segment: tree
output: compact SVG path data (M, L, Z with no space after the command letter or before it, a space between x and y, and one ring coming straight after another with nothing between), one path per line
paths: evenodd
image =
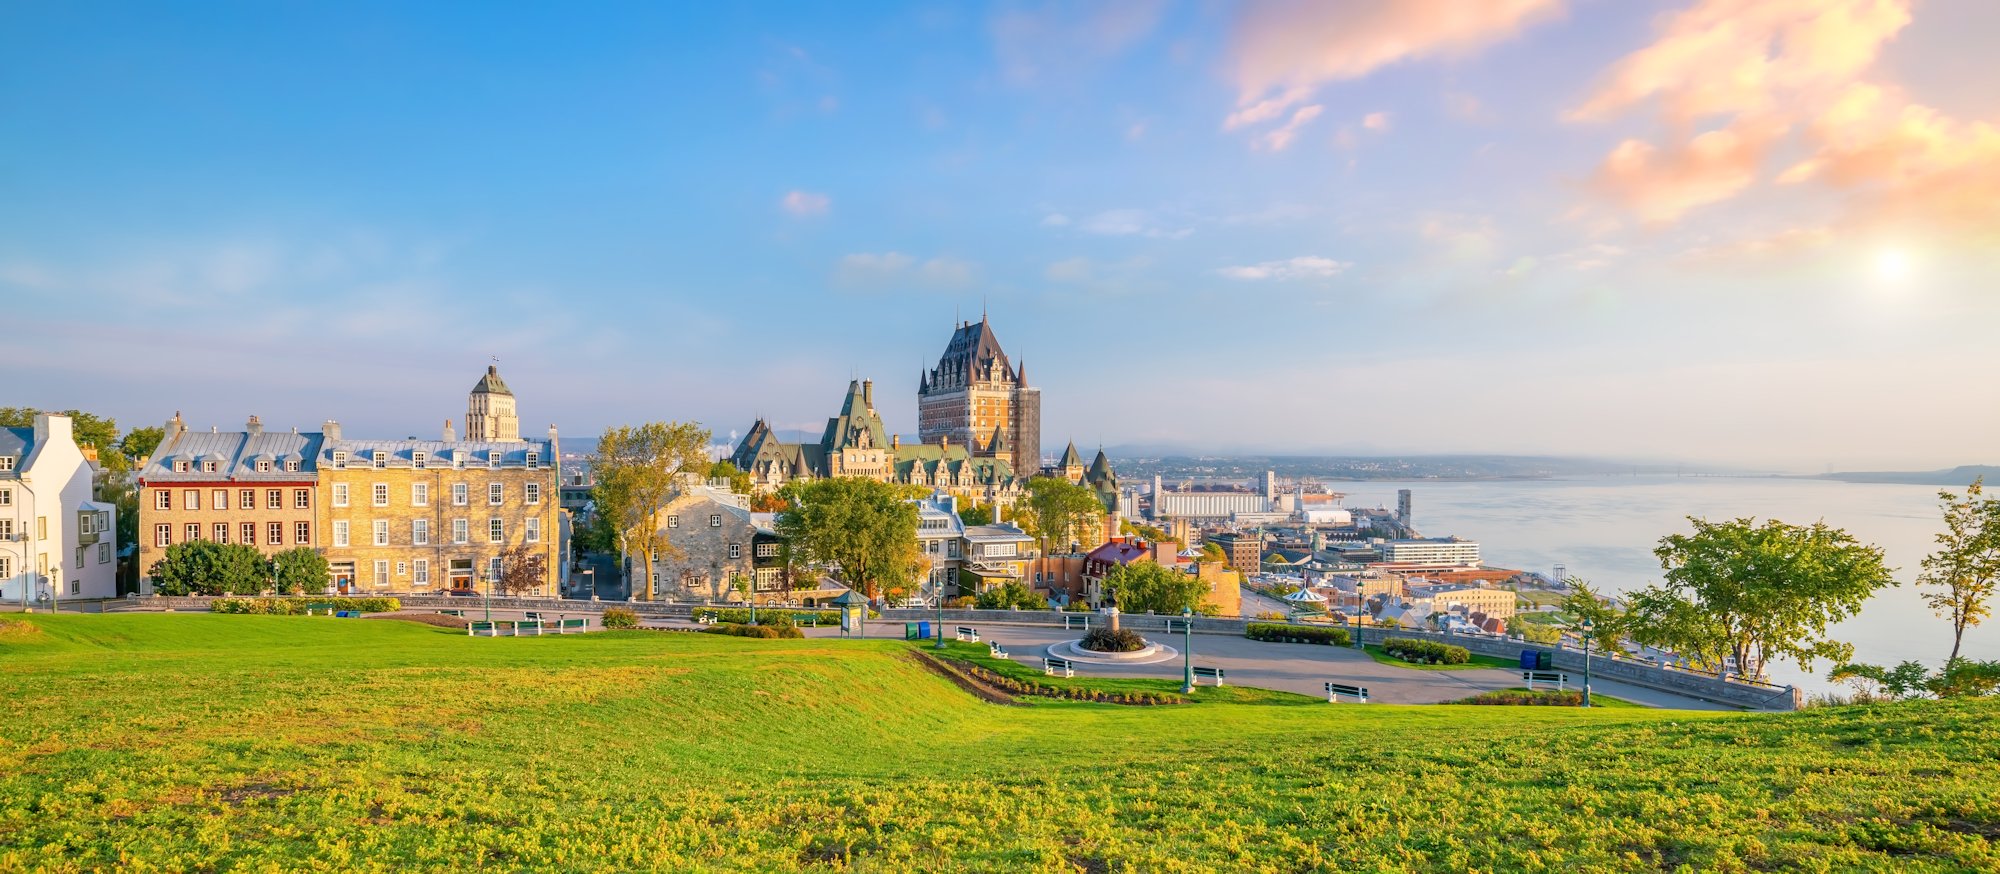
M1023 496L1018 505L1016 521L1020 523L1025 531L1039 540L1043 556L1049 554L1052 546L1059 548L1068 543L1083 541L1104 513L1103 505L1089 489L1060 478L1037 476L1025 482Z
M964 525L989 525L993 523L992 505L983 505L972 503L959 510L959 518Z
M729 460L717 460L710 465L707 476L711 480L728 480L730 492L747 495L752 493L754 481L749 473L738 469Z
M1120 611L1134 613L1148 612L1165 615L1178 615L1185 609L1199 609L1203 596L1208 592L1208 583L1195 576L1146 561L1136 561L1115 568L1105 577L1104 588Z
M706 473L711 465L706 452L712 434L695 423L658 422L608 429L600 439L594 469L599 481L592 491L597 512L615 532L620 554L639 557L644 569L643 584L632 595L642 601L652 597L654 554L678 552L664 535L655 514L673 497L677 477L683 473Z
M241 544L222 544L204 540L194 540L171 545L149 571L160 593L171 595L199 594L204 595L257 594L263 591L270 576L269 565L254 547Z
M978 594L975 600L975 607L982 609L1004 609L1017 608L1025 610L1042 610L1048 608L1047 600L1036 593L1019 580L1010 580L1000 586L994 587Z
M1615 650L1626 635L1625 614L1613 607L1593 590L1587 581L1572 576L1563 581L1570 587L1570 593L1561 601L1560 610L1572 618L1576 631L1581 637L1583 624L1587 619L1592 625L1590 636L1593 646L1604 651Z
M164 428L157 426L148 426L131 429L121 439L118 446L120 452L133 459L140 461L147 459L164 439Z
M1632 593L1624 626L1636 641L1673 650L1714 671L1732 656L1743 675L1762 678L1769 661L1787 659L1810 671L1814 659L1825 658L1841 663L1851 658L1852 646L1826 637L1827 627L1856 613L1879 588L1896 585L1878 547L1861 544L1843 531L1820 522L1800 527L1769 519L1759 526L1749 517L1716 523L1690 516L1694 533L1666 535L1655 552L1665 569L1664 582Z
M497 595L524 594L539 590L546 585L548 574L546 559L540 550L524 544L519 544L502 550L500 554L501 562L501 574L493 583L493 593Z
M873 600L892 590L905 591L922 567L923 558L916 536L919 515L915 505L903 499L901 491L891 484L856 478L836 478L789 484L784 488L794 504L776 518L776 531L788 541L788 559L794 564L816 564L837 570L839 580Z
M1892 669L1866 664L1844 664L1834 669L1829 676L1832 681L1865 682L1871 683L1885 693L1904 699L1920 698L1927 694L1940 698L1992 696L2000 687L2000 661L1973 661L1965 659L1953 659L1934 675L1919 662L1906 660Z
M1924 601L1952 626L1953 642L1947 665L1958 661L1964 632L1990 616L1989 602L2000 579L2000 498L1983 497L1983 478L1971 482L1962 498L1946 490L1939 493L1946 530L1935 537L1938 548L1922 561L1923 570L1918 579Z
M1548 625L1534 622L1518 621L1514 625L1525 642L1546 645L1552 645L1558 643L1562 637L1559 630Z
M754 493L751 498L751 511L756 512L764 512L777 513L782 512L790 507L790 502L778 492Z
M271 574L274 590L280 595L303 594L317 594L325 591L330 583L329 565L324 556L312 548L301 546L279 552L270 558Z

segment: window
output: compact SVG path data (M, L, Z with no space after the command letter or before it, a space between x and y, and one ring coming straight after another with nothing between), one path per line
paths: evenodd
M311 489L300 488L293 491L294 501L292 506L296 509L309 509L311 506Z
M411 501L413 506L428 506L429 483L412 483Z
M334 451L332 454L333 467L345 469L347 461L347 453L343 451Z
M498 580L502 572L502 559L496 556L489 559L489 580Z
M428 586L430 582L428 560L424 559L416 559L413 563L413 586Z
M389 545L389 522L386 520L375 520L373 523L373 544L376 546L385 546Z
M84 566L84 561L85 547L79 546L75 548L74 555L73 568L80 569Z
M770 558L779 556L779 544L771 542L760 543L755 546L755 555L759 558Z
M309 545L311 541L311 531L310 522L304 521L299 521L294 523L294 543L300 545Z
M668 527L671 529L677 529L679 526L679 519L678 515L668 515Z
M374 570L375 586L378 588L386 588L389 584L389 560L374 560Z
M79 533L86 536L95 532L94 524L95 518L93 514L85 512L79 514Z
M497 544L504 542L504 528L502 519L498 517L492 517L489 522L489 542Z
M538 469L538 452L534 451L529 451L525 453L525 464L528 469Z
M254 509L255 505L254 494L254 490L250 489L243 489L239 491L238 500L238 505L240 509L247 510Z
M171 545L171 524L162 523L155 526L155 547L162 548Z
M386 468L388 457L388 453L380 449L371 450L370 455L374 469L380 469Z
M48 539L47 526L47 516L38 516L36 520L36 539Z
M229 501L227 489L216 489L212 491L211 500L211 509L218 510L225 510L229 509Z
M266 509L283 509L283 489L266 489Z
M349 484L345 483L334 483L332 486L332 502L334 507L345 507L349 506Z
M454 519L452 523L452 542L458 544L466 544L469 540L469 522L465 519Z
M414 519L412 523L412 544L421 546L429 544L429 519Z
M503 503L504 499L504 488L502 483L496 482L491 482L488 489L489 505L499 505Z
M228 523L218 522L212 525L213 538L215 542L225 544L229 543L229 528Z
M501 458L501 453L497 450L489 450L487 455L488 469L496 469L500 466Z
M184 492L184 498L183 503L184 509L192 511L197 511L201 509L201 501L199 489L189 489Z
M349 522L345 520L337 520L333 523L333 547L349 547Z
M270 472L273 466L271 461L266 459L258 459L255 464L255 469L259 472Z
M412 466L418 468L424 467L427 456L427 453L423 451L412 451Z
M241 542L247 545L256 545L256 524L253 522L244 522L240 524Z
M385 483L377 483L372 485L372 496L373 506L380 507L384 507L388 506L389 498L389 486Z
M0 540L11 540L13 535L13 519L0 519Z
M728 546L728 557L731 559L737 559L741 558L741 544L731 542Z
M15 469L15 456L0 456L0 471L11 471Z
M464 483L454 483L452 486L452 504L456 506L464 506L468 504L468 485Z
M531 543L538 543L540 540L540 518L530 518L525 521L524 534L526 542Z
M408 575L409 571L407 562L397 561L395 567L395 573L397 577L403 577Z
M709 517L709 527L713 528L717 528L721 527L721 520L722 518L720 514L711 514Z
M155 492L155 498L154 502L157 510L172 510L172 505L171 492L163 489Z
M201 526L197 523L187 523L184 527L184 542L191 542L200 539L201 535Z
M173 470L177 473L186 473L190 471L190 463L185 460L176 460L173 464Z
M285 461L284 469L288 472L298 472L301 466L299 460L293 459Z
M526 504L535 505L540 503L541 498L540 483L527 483L525 486L524 499Z
M0 554L0 578L6 578L12 576L11 569L11 557Z
M269 522L266 526L267 544L275 546L284 544L284 527L282 522Z
M208 473L214 473L218 471L219 463L215 460L205 460L202 464L202 471Z

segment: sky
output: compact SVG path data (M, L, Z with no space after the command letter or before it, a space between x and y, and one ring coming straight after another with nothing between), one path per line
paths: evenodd
M518 397L525 431L588 436L614 424L695 419L726 439L762 415L779 428L819 429L853 378L872 378L888 426L914 432L916 383L961 319L987 318L1043 397L1044 454L1099 444L1249 452L1562 454L1848 470L2000 463L2000 59L2000 5L1986 0L1378 0L1374 2L894 4L0 3L0 404L84 409L152 425L179 411L196 427L344 425L348 435L434 436L494 358Z

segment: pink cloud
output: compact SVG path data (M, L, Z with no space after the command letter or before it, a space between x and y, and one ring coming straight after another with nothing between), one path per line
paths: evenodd
M824 194L799 190L794 190L787 193L781 200L781 208L787 213L795 217L812 217L826 214L830 208L830 197Z
M1593 187L1629 208L1646 222L1673 222L1691 209L1730 198L1752 185L1767 148L1784 130L1782 125L1768 121L1752 120L1704 133L1663 149L1640 139L1627 139L1614 148L1598 168L1592 180Z

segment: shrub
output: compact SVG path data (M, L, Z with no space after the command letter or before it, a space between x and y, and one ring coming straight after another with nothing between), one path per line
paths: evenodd
M1391 637L1384 640L1383 651L1405 661L1452 665L1469 663L1470 652L1464 647L1417 639Z
M1287 618L1286 614L1275 611L1266 611L1256 615L1254 618L1258 620L1282 622Z
M247 615L301 615L310 607L320 605L330 606L333 610L369 613L395 612L402 608L397 598L379 597L326 597L322 598L219 598L209 604L212 613Z
M638 618L635 612L628 608L609 608L603 611L601 622L605 629L630 629L638 627Z
M1348 629L1265 623L1252 623L1246 626L1246 638L1267 642L1292 642L1339 646L1348 646L1353 642Z
M785 622L793 624L815 624L819 626L837 626L841 620L839 610L813 609L800 609L776 607L760 607L757 612L758 625L774 624L781 615ZM722 608L700 607L693 610L695 619L712 618L719 623L751 624L748 608Z
M1580 706L1583 697L1579 690L1553 691L1532 691L1521 689L1507 689L1488 692L1455 702L1460 704L1514 706Z
M1018 580L1009 580L1004 585L992 588L979 594L974 602L978 609L1002 609L1043 610L1048 608L1046 600Z
M1120 629L1114 630L1107 627L1096 627L1088 630L1082 639L1080 644L1084 649L1099 652L1135 652L1143 649L1148 645L1141 635L1128 629Z
M760 639L778 639L803 638L803 633L793 626L748 625L732 623L721 623L701 629L703 633L719 634Z

